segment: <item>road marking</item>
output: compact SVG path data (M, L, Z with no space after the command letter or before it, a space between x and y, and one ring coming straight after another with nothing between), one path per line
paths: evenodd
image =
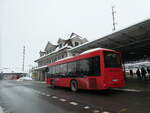
M89 106L85 106L84 109L90 109L90 107Z
M128 108L124 108L122 109L117 113L124 113L128 111Z
M100 111L99 110L95 110L92 112L96 113L100 113Z
M42 92L38 91L36 92L40 94Z
M45 96L49 97L52 96L48 94Z
M123 91L134 92L142 92L142 90L130 89L123 89L115 88L115 90Z
M33 91L37 93L39 92L35 90L34 90Z
M40 91L37 91L35 90L36 93L40 93Z
M62 99L58 99L63 102L67 101L68 100L61 98Z
M38 93L40 94L42 92L39 91Z
M101 112L104 113L109 113L111 112L103 111L105 112Z
M42 94L43 95L45 95L44 91Z
M53 99L57 99L59 97L55 96L52 96Z
M57 96L52 96L51 95L49 94L43 93L45 92L35 91L40 94L45 95L48 97L50 97L51 96L51 97L51 98L55 99L59 99L58 98ZM133 92L138 91L138 92L141 90L127 89L123 89L115 88L115 90L128 91L132 91ZM70 104L75 106L80 105L76 102L72 102L74 101L68 103L70 103ZM63 98L60 98L59 101L66 102L67 100ZM83 109L87 109L86 110L90 109L90 106L84 106ZM98 110L94 110L93 113L100 113L100 111ZM111 112L104 111L101 113L109 113ZM0 113L1 113L1 112L0 111Z
M71 105L77 106L79 104L75 102L70 102Z

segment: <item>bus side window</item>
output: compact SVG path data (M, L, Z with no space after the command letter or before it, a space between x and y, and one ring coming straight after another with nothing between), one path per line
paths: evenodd
M57 64L55 67L55 74L58 75L58 72L59 68Z
M63 64L62 68L63 66L62 71L63 71L62 76L66 77L67 75L66 76L67 72L67 64Z
M52 68L52 74L54 78L56 73L55 70L56 69L54 65Z
M57 65L55 67L55 76L57 77L61 77L60 74L60 67L61 66Z
M100 75L100 56L95 56L97 57L93 57L93 66L94 68L93 69L94 75L97 75L95 76Z
M77 61L77 72L76 70L77 75L84 76L84 75L91 76L95 76L100 75L100 57L99 56L95 56L95 57L85 59Z
M80 61L76 61L76 74L79 75L80 75Z
M52 71L52 67L49 67L48 77L49 75L49 77L53 77Z
M61 64L59 69L61 70L59 71L61 76L62 76L63 72L63 65Z
M88 75L90 69L89 66L89 60L87 59L83 59L85 60L80 60L80 64L79 71L81 76L84 75Z
M76 62L71 62L69 63L68 64L68 71L67 69L68 76L76 76Z
M100 75L100 57L98 56L93 57L88 59L89 63L88 61L89 65L89 69L90 69L88 73L89 76L96 76Z

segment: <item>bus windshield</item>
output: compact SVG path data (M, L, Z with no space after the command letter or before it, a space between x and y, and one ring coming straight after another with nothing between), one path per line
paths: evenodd
M113 68L122 67L120 55L119 53L116 53L108 51L104 51L104 59L105 67L108 68Z

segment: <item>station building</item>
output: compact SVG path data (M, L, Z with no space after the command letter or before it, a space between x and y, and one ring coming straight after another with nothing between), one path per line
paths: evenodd
M81 53L90 49L97 48L103 48L112 49L118 51L122 54L123 61L125 64L138 62L142 60L145 61L150 61L150 19L148 19L141 22L128 27L117 31L103 37L99 37L99 38L89 42L87 42L87 39L83 38L78 35L74 33L72 33L68 40L60 39L58 40L57 45L54 45L49 42L47 44L44 51L40 51L40 58L35 61L36 62L38 63L38 67L34 69L34 73L39 73L37 74L36 74L40 80L44 80L45 74L46 64L48 64L64 58L67 57L76 55Z
M89 41L85 38L82 38L82 37L74 33L72 33L68 39L65 39L59 38L57 42L57 45L53 44L49 41L48 42L46 45L44 50L39 52L40 56L41 57L34 61L39 65L37 67L32 69L32 78L36 79L37 80L41 80L41 81L45 80L46 74L47 64L49 64L64 58L70 57L76 55L68 50L71 49L87 42Z

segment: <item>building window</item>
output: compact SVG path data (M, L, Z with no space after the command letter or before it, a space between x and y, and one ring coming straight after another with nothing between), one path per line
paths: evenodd
M49 50L49 54L50 53L53 51Z
M59 48L62 48L62 42L59 46Z
M64 55L62 55L62 60L64 57Z
M75 42L75 46L78 46L79 44L79 42Z

